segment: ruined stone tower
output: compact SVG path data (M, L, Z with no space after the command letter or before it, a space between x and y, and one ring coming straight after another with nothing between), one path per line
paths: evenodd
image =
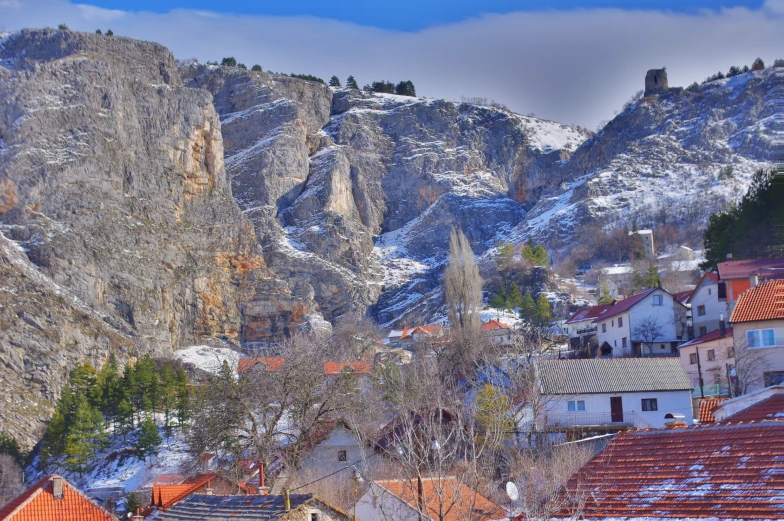
M646 96L663 93L668 89L668 84L666 68L654 69L648 70L646 75L644 96Z

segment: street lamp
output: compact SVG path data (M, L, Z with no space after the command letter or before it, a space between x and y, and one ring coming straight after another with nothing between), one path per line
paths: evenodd
M358 485L364 482L360 472L354 467L352 471L352 477L354 497L353 514L353 521L357 521L356 511L358 498Z

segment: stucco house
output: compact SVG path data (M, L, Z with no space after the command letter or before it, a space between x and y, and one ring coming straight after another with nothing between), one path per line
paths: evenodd
M747 290L740 295L735 306L730 319L732 323L736 362L736 374L738 394L743 394L760 388L784 383L784 280L778 279L768 281Z
M537 426L542 430L553 430L558 427L597 426L609 426L607 430L618 431L620 425L636 428L663 428L668 421L667 415L682 415L687 424L693 424L692 405L692 383L677 358L599 358L571 360L558 359L537 361L535 367L542 400L539 411L535 411Z
M487 322L483 323L480 328L480 335L492 345L503 346L510 346L514 344L513 331L509 326L495 319L492 319Z
M701 398L711 396L730 396L730 382L735 369L733 328L727 328L722 324L721 328L684 343L679 346L681 364L693 383L695 398Z
M695 337L700 337L719 329L720 322L727 319L729 315L726 302L719 300L719 281L717 273L706 272L702 277L688 299L691 310L693 330Z
M687 321L687 308L672 295L661 287L657 287L616 302L601 313L593 320L596 325L599 348L598 355L605 357L655 356L672 356L677 355L676 347L688 334Z

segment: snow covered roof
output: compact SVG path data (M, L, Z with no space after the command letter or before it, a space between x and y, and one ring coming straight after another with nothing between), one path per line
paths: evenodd
M601 519L627 520L634 519L784 519L784 498L781 493L782 465L784 458L784 421L765 421L744 424L716 425L620 433L598 454L568 481L564 491L565 506L552 517L571 518L578 511L580 519L596 520Z

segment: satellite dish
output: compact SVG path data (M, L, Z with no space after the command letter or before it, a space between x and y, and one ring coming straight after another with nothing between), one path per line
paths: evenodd
M517 487L514 482L510 481L506 483L506 492L510 500L513 502L517 501L519 497L519 492Z

